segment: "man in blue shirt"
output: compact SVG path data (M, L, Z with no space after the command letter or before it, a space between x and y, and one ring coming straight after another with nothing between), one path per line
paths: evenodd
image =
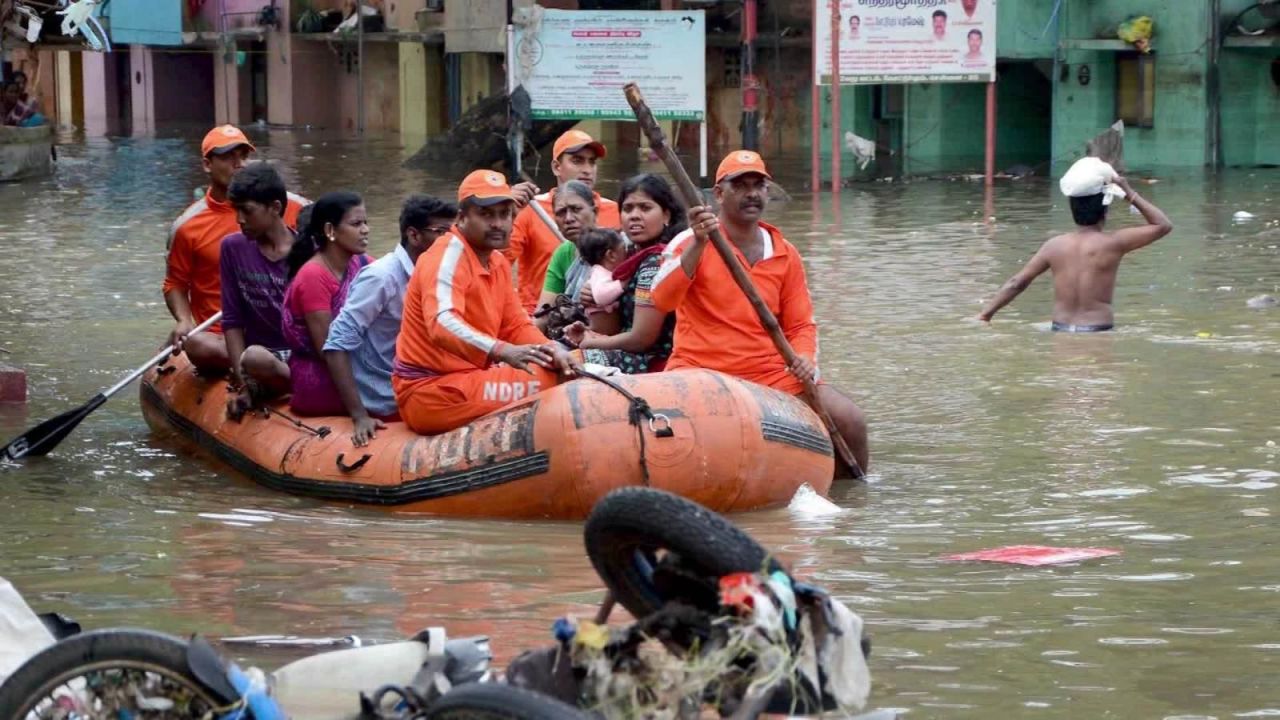
M401 241L394 251L362 269L354 281L342 309L332 322L324 349L331 375L354 424L353 445L364 446L383 425L382 420L399 420L391 380L406 288L418 257L441 235L449 231L458 214L456 205L429 196L415 195L405 200L399 220Z

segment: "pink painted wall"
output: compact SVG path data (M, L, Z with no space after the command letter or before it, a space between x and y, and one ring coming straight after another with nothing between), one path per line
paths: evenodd
M399 130L399 62L398 47L397 43L378 42L365 44L364 98L365 114L365 128L367 132L395 132ZM355 131L357 127L357 72L355 67L348 73L344 64L339 66L341 77L341 128L346 131Z
M122 55L118 52L109 54L94 52L83 52L82 59L84 117L86 135L101 136L117 131L117 119L119 115L119 88L117 84L115 64Z
M152 52L148 47L141 45L129 45L130 59L129 91L131 95L132 119L132 131L134 135L145 135L155 131L155 96L153 82L153 73Z
M357 65L353 62L349 70L343 52L354 52L355 45L329 44L315 41L292 39L289 68L291 84L284 80L285 70L272 64L270 72L279 72L280 78L278 86L274 77L268 82L274 93L269 100L269 109L273 114L278 97L287 92L291 98L291 124L354 132L357 127ZM397 43L369 42L365 44L364 100L366 132L395 132L399 130L399 51Z

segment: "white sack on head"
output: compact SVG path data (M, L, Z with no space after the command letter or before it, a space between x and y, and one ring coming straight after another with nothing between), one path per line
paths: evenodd
M1109 205L1115 197L1123 197L1125 192L1113 183L1118 174L1111 165L1095 157L1085 157L1076 161L1060 180L1060 189L1066 197L1085 197L1104 193L1103 205Z

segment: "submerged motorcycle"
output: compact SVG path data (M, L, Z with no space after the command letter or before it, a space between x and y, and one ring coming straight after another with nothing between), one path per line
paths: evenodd
M338 650L309 656L268 673L227 662L199 635L187 641L150 631L119 629L74 633L30 657L0 687L0 720L189 718L335 720L423 720L441 718L536 720L594 718L699 718L713 712L724 718L754 718L766 712L799 715L860 709L869 697L868 646L859 617L820 588L795 580L771 554L720 515L681 497L647 488L626 488L609 494L595 506L583 529L588 556L610 592L594 620L558 619L553 626L554 644L520 654L495 680L487 638L449 639L442 628L431 628L404 642ZM616 603L640 620L626 627L612 629L604 623Z

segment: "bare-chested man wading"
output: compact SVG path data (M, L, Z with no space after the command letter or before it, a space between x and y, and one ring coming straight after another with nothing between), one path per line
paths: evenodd
M1076 230L1049 239L1022 269L1005 283L979 316L980 320L989 322L996 312L1009 303L1046 270L1052 270L1054 285L1053 331L1096 332L1114 328L1112 301L1119 264L1126 254L1151 244L1174 229L1167 216L1158 208L1135 192L1125 178L1118 175L1110 165L1096 158L1079 159L1061 180L1061 190L1068 196ZM1109 233L1102 230L1112 197L1121 195L1141 212L1146 224Z

